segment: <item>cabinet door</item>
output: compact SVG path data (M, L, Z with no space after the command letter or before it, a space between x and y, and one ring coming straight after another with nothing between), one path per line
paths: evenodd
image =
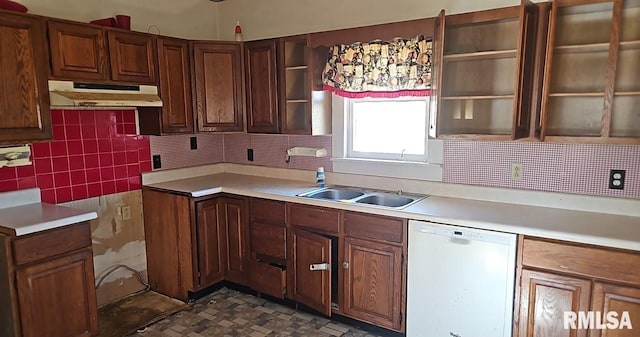
M223 198L223 218L221 224L226 227L225 230L227 235L226 254L226 270L225 279L234 282L241 284L246 284L246 260L247 250L246 246L247 224L247 204L244 199L232 198Z
M164 38L158 38L157 42L158 48L159 75L160 83L160 95L163 101L162 116L162 133L191 133L194 131L191 89L191 82L189 52L188 41Z
M279 121L277 96L276 45L276 40L261 41L249 42L245 44L245 64L247 91L247 132L274 133L279 132Z
M153 39L150 35L116 31L108 31L108 35L112 80L117 81L130 82L140 84L155 84L156 80L155 75L155 63Z
M355 239L347 237L345 241L345 261L343 265L344 277L343 297L344 301L343 310L346 315L377 325L396 330L400 330L402 321L401 313L402 307L402 251L401 247Z
M243 123L244 99L242 83L242 60L241 45L236 43L197 43L193 45L194 52L195 102L195 107L197 115L198 131L243 131Z
M52 76L56 77L72 79L93 80L105 80L109 78L106 50L105 34L103 28L87 25L77 24L55 21L48 21L48 28L49 42L51 53Z
M589 311L591 285L590 281L576 278L532 271L523 269L521 281L520 317L518 337L550 336L559 337L587 337L587 330L576 330L564 329L564 311Z
M596 282L594 288L592 298L592 310L598 312L604 313L609 312L614 312L618 313L618 320L622 319L623 312L627 312L631 323L634 329L596 329L591 331L590 337L634 337L638 335L636 325L640 324L640 289Z
M197 234L196 232L198 247L197 252L198 256L199 278L198 287L202 288L223 280L226 268L226 239L225 226L220 224L224 220L222 214L225 211L221 209L222 204L219 198L209 200L197 203Z
M188 291L193 290L197 278L196 271L197 267L192 247L196 246L195 235L192 235L192 213L189 197L159 191L151 190L144 188L143 193L145 243L146 250L148 279L152 290L168 296L180 299L184 301L188 301Z
M0 130L0 144L13 143L22 143L34 140L52 139L51 116L49 108L47 58L45 32L44 24L39 18L5 13L0 13L0 87Z
M292 261L291 266L293 278L292 287L292 293L293 299L325 315L330 315L331 311L331 296L332 292L331 277L331 239L296 228L293 228L291 237ZM326 269L319 267L324 264Z
M16 276L23 337L36 337L47 336L51 337L92 336L97 334L97 310L94 280L93 258L91 248L16 270Z

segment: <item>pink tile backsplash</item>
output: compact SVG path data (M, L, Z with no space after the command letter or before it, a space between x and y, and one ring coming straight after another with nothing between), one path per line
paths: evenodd
M32 144L32 165L13 168L8 167L0 168L0 192L35 187L40 187L43 202L60 203L119 192L141 189L140 173L151 170L150 146L148 137L136 135L135 114L134 110L52 110L52 124L54 137L52 141Z
M195 166L222 162L223 158L223 135L219 134L210 134L202 133L200 134L190 134L166 136L150 136L151 154L161 156L161 169L171 169L183 167ZM197 150L190 150L190 137L197 137Z
M150 137L152 155L161 154L162 170L167 169L223 162L283 168L307 169L314 170L323 165L326 171L331 171L331 136L299 136L233 133L235 134L214 135L198 134L199 149L204 148L214 149L209 152L198 153L189 150L189 135L164 136L160 137ZM327 157L322 158L304 157L292 157L290 163L286 163L285 158L286 150L293 146L316 147L325 147L329 153ZM254 161L247 161L247 149L254 149ZM203 147L201 137L206 137Z
M561 144L526 142L494 142L449 140L444 142L443 182L452 183L558 192L633 198L640 198L640 146L622 145L570 144ZM622 169L627 171L624 190L612 190L608 188L608 178L610 169ZM511 179L511 163L522 163L524 173L521 180L515 181Z

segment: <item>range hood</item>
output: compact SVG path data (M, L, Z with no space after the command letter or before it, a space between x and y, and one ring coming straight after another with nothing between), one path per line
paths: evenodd
M119 107L162 107L162 101L158 95L158 91L156 86L144 85L122 85L104 84L84 83L65 81L49 80L50 105L54 108L58 107L65 108L96 108Z

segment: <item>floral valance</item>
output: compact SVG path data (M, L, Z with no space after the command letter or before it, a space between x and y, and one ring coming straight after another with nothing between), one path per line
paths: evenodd
M432 41L425 40L421 35L413 39L395 39L391 41L375 41L367 43L358 43L347 45L336 45L330 48L328 60L322 75L323 88L344 97L354 98L373 97L428 96L431 85L432 57Z

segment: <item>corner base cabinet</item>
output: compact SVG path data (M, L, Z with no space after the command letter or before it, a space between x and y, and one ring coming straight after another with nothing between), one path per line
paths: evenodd
M640 256L637 252L525 237L521 242L522 253L519 309L516 305L514 329L514 336L525 337L543 336L566 337L626 337L637 336L637 325L640 319ZM619 329L584 328L584 324L610 323L607 315L615 311ZM568 322L570 329L565 329L565 312L574 312L577 319ZM622 315L628 315L634 329L625 328L622 324ZM591 322L579 320L579 315L594 314Z
M16 237L0 234L0 336L15 337L39 337L43 336L60 337L96 336L98 332L97 308L92 250L91 245L91 233L89 221L23 236Z
M185 301L189 301L189 292L198 291L224 280L228 280L243 285L247 283L246 243L247 209L248 200L243 197L229 196L218 196L194 198L188 196L147 188L143 188L143 199L145 232L149 281L152 290Z

